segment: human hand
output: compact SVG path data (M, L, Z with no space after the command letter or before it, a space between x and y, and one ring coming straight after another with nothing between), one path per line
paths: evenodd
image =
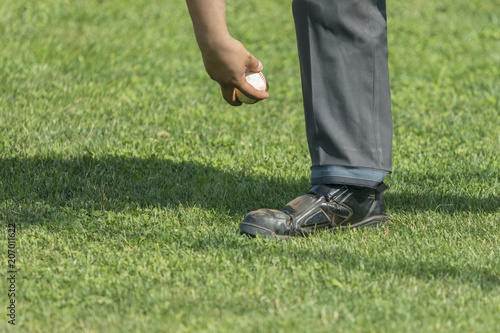
M220 85L223 98L231 105L238 106L242 104L236 97L236 88L245 94L245 95L258 101L268 98L269 94L264 91L260 91L256 89L246 81L245 74L245 67L252 71L257 72L262 71L263 67L262 63L249 52L245 48L240 42L229 36L223 40L208 46L200 47L202 54L204 63L206 70L210 77Z

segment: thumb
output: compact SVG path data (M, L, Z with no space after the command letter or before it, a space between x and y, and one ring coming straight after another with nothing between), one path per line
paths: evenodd
M249 54L249 57L245 65L247 68L253 72L261 72L263 69L263 64L256 58L253 55Z

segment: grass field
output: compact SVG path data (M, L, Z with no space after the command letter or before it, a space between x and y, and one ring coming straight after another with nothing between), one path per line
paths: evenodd
M264 63L272 98L256 105L232 108L223 102L217 85L205 73L184 2L168 0L81 1L61 0L4 0L0 2L0 218L5 226L1 238L0 333L14 329L8 323L7 223L16 223L16 330L24 332L500 332L500 101L500 14L494 0L388 1L390 60L394 126L394 172L386 182L392 187L385 195L391 225L388 229L323 233L304 239L277 241L240 237L236 231L246 212L264 207L278 208L309 189L309 158L305 135L291 1L228 0L228 24L233 35Z

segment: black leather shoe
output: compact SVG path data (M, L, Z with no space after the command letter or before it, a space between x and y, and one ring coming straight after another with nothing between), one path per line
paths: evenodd
M306 236L313 233L317 230L339 228L378 227L385 226L388 222L384 201L381 193L388 187L382 182L377 189L372 189L340 185L314 185L307 194L296 198L286 205L281 211L268 209L261 209L248 213L240 225L240 233L252 236L257 235L274 238L288 238L296 236Z

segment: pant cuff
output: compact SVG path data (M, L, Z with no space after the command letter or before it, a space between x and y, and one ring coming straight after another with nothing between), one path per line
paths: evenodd
M379 185L390 172L389 171L373 169L341 166L313 166L311 169L311 185L328 184L339 184L357 186L372 188L376 189Z

